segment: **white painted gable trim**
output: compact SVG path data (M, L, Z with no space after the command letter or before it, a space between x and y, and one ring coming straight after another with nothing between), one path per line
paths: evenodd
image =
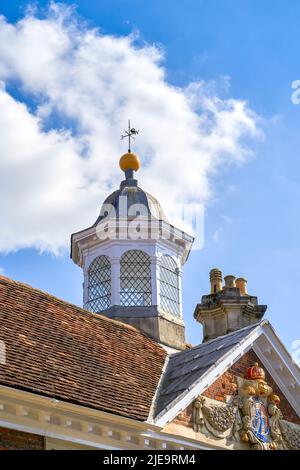
M259 346L255 342L253 345L253 349L255 353L256 353L263 365L268 371L276 383L291 405L294 409L296 413L300 416L299 407L299 405L297 405L297 401L295 400L293 395L292 395L284 382L274 367L266 357Z
M150 421L158 426L163 427L174 419L178 414L189 406L192 401L206 389L241 357L252 348L254 349L254 345L260 337L263 337L265 342L273 353L280 367L289 372L289 380L294 381L296 387L290 391L280 376L265 357L263 352L257 347L258 355L266 368L273 377L284 394L300 417L300 370L282 344L275 333L268 321L264 321L249 333L249 335L236 345L202 376L199 381L182 394L176 402L165 411L161 412L155 419Z
M297 364L293 360L283 344L270 324L262 326L263 334L253 345L253 349L261 361L264 366L268 371L299 417L300 417L300 370Z
M296 382L300 383L300 371L299 367L291 357L291 356L279 338L271 324L267 322L267 323L262 325L263 330L266 337L269 341L271 346L274 350L280 357L282 364L295 378Z

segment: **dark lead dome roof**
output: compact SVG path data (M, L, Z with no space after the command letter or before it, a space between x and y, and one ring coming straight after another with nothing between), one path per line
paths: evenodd
M106 198L102 206L99 217L95 223L96 225L107 217L112 218L134 218L138 216L146 217L151 219L162 220L168 223L167 219L158 200L150 194L137 186L137 180L132 178L121 181L120 189L115 191Z

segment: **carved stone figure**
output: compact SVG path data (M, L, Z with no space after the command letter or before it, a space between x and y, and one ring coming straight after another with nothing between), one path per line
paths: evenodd
M193 412L193 423L194 431L196 432L200 432L202 427L204 423L204 421L202 409L205 402L205 398L200 395L196 399L194 403Z
M283 417L281 412L278 406L280 403L280 399L277 395L273 394L269 398L269 403L268 410L270 417L270 426L271 436L273 440L273 448L276 449L280 447L285 448L281 432L280 421Z

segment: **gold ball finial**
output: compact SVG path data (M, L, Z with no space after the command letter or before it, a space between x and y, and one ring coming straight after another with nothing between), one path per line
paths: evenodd
M139 157L135 154L131 152L128 152L125 154L120 158L119 165L122 171L125 172L128 170L138 171L140 167L140 161Z

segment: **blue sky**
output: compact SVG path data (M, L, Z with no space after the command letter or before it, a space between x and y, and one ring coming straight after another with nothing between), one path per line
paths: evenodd
M299 279L299 239L300 233L299 188L300 107L291 103L291 82L300 78L299 59L299 31L300 5L298 1L268 0L233 0L141 1L78 1L64 4L76 4L78 14L86 20L89 27L99 26L104 35L126 36L135 30L139 31L139 41L158 45L164 49L167 82L177 87L185 87L192 82L202 80L213 82L219 96L247 101L250 108L259 116L258 123L265 136L252 140L248 145L254 154L241 163L233 164L222 161L219 168L210 175L213 194L206 202L205 243L202 250L193 252L184 270L183 297L188 339L195 344L201 340L201 328L194 328L193 311L201 296L209 291L208 272L213 267L220 267L224 273L247 277L249 293L258 295L260 303L268 305L267 316L288 348L292 351L292 342L300 338L298 305ZM0 265L5 275L43 289L59 297L80 305L82 300L81 272L70 260L66 252L58 256L28 248L0 255ZM13 23L23 16L28 2L0 1L0 13ZM19 100L26 99L23 92L19 94L18 85L10 82L11 91ZM224 87L224 77L230 77L230 89ZM34 3L40 7L48 3L40 1Z

